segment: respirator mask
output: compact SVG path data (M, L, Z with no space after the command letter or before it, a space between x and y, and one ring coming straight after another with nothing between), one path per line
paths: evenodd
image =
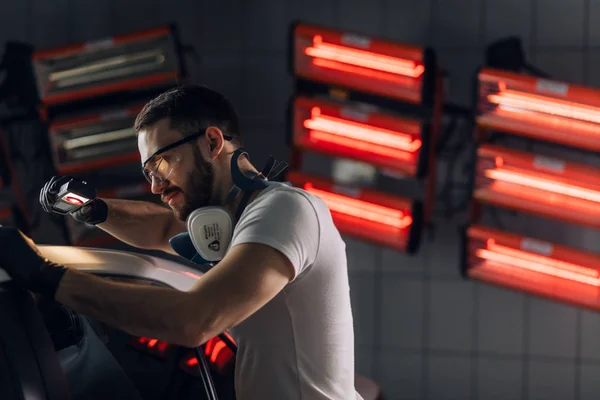
M244 150L239 149L234 152L231 161L231 170L233 185L224 204L231 204L241 194L243 194L234 216L226 208L217 206L206 206L193 211L186 220L187 232L183 232L171 238L169 242L174 251L179 255L194 263L214 265L223 259L231 242L235 225L248 203L252 194L256 191L264 189L276 182L280 181L288 167L286 163L279 163L275 167L275 160L271 156L261 173L250 176L245 174L240 170L238 162L240 156L249 156Z

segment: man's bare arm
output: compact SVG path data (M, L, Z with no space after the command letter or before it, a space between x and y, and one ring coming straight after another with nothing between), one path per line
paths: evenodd
M165 288L118 283L73 270L66 271L56 293L56 300L77 312L104 322L132 334L156 338L189 347L198 346L211 338L240 323L262 307L280 292L295 274L290 262L283 254L272 248L261 244L244 244L232 248L224 259L200 279L194 288L187 292L182 292Z
M188 293L166 288L117 282L94 276L70 268L65 274L54 299L79 313L98 320L131 334L136 335L157 338L176 344L185 345L182 333L179 328L182 322L178 319L180 315L176 310L186 308Z
M123 242L139 248L161 250L174 254L168 241L171 237L186 230L185 223L176 219L171 210L154 203L140 201L119 199L102 199L108 204L108 217L106 222L96 225L100 228Z

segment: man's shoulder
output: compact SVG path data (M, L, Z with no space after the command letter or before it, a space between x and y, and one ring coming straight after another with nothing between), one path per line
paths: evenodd
M318 214L322 212L324 204L320 198L302 189L283 183L274 183L260 193L260 194L255 201L256 204L262 204L275 207L279 207L283 209L292 210L298 209L307 211L312 210Z

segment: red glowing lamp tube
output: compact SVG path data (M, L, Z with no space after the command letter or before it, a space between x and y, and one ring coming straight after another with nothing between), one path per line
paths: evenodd
M478 76L478 93L477 124L486 129L500 131L593 151L600 151L600 90L567 83L541 79L521 74L491 69L482 69Z
M345 189L323 179L291 170L287 178L293 185L301 188L323 200L330 210L334 222L341 233L395 248L408 253L413 253L417 250L422 222L422 206L419 202L365 189Z
M493 284L600 311L600 255L496 230L480 226L471 226L466 231L464 238L463 272L467 277Z
M474 198L480 202L525 212L594 228L600 228L600 170L588 166L524 152L510 150L488 145L479 146L475 181Z
M71 175L85 173L93 170L109 168L123 164L140 163L140 158L137 146L137 139L132 127L137 114L141 111L143 104L138 104L103 113L85 115L74 118L66 118L52 122L49 129L53 158L59 174L64 175Z
M432 87L430 83L434 66L433 53L428 49L400 44L380 39L367 37L362 35L302 24L298 24L293 27L293 64L294 74L305 79L331 85L337 85L359 91L419 104L430 95L423 93Z
M174 86L182 75L178 54L178 40L173 28L166 26L159 28L106 38L96 41L76 44L58 48L36 51L33 55L33 65L41 100L47 106L68 103L107 94L135 90L142 88Z
M333 156L358 160L410 176L422 177L426 173L427 159L426 143L429 137L428 128L420 121L401 117L374 108L366 109L353 104L329 101L299 96L294 102L293 135L294 145L305 151L312 151Z

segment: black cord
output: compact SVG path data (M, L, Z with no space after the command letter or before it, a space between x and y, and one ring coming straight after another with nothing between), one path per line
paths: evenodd
M449 219L457 212L463 211L468 205L470 198L470 194L471 182L473 178L472 170L475 166L473 158L473 148L475 145L473 134L474 125L472 119L466 119L466 125L462 124L458 124L456 118L452 118L449 122L444 132L443 139L437 149L439 159L446 161L446 175L439 191L436 195L439 203L444 205L440 208L436 208L435 212L439 215L441 213L444 217ZM456 168L462 164L458 162L466 151L468 156L460 178L455 177ZM457 201L456 197L457 193L464 193ZM450 138L456 138L451 141Z
M224 333L222 333L217 336L229 347L229 348L233 353L235 356L237 353L237 345Z
M214 385L209 367L205 357L201 349L202 348L198 346L194 348L198 362L198 366L205 391L207 400L218 400L218 398Z
M439 139L436 145L436 153L441 155L442 150L445 148L446 144L452 136L452 134L456 129L457 122L457 118L453 116L450 120Z

